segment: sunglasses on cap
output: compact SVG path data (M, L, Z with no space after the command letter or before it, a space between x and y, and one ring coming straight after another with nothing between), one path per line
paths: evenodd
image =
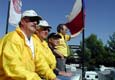
M46 27L42 27L41 30L50 32L50 29Z

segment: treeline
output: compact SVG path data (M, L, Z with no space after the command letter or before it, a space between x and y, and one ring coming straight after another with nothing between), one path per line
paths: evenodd
M109 35L109 39L106 44L103 44L102 40L97 38L98 37L94 34L91 34L89 37L85 38L85 45L84 54L82 54L82 42L80 44L80 48L81 50L77 50L78 56L80 57L81 61L83 60L85 66L87 67L91 67L91 66L95 67L99 67L99 65L111 66L115 66L115 31L110 37Z

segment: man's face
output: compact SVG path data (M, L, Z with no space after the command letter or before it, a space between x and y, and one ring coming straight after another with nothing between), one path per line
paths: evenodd
M24 25L27 32L30 33L28 32L34 33L36 30L36 25L38 24L38 20L36 18L30 17L25 17L24 20L23 25Z
M62 33L64 36L66 34L68 29L67 28L64 24L63 26Z
M49 40L50 42L53 46L57 46L59 43L59 38L56 39L52 38Z
M41 39L46 39L50 31L50 28L44 27L40 27L38 31L37 29L37 33Z

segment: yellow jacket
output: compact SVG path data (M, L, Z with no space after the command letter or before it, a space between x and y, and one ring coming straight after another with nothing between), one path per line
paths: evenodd
M27 46L25 41L24 36L21 31L20 28L17 28L16 31L11 32L7 34L7 35L3 37L0 43L0 49L1 53L0 58L0 80L41 80L41 77L40 79L39 75L46 76L44 77L48 80L53 79L56 77L53 73L53 72L49 67L42 56L38 53L37 54L36 47L37 46L34 40L34 37L33 39L35 52L35 56L33 59L31 49Z
M61 36L61 39L59 40L59 44L60 45L56 46L57 51L58 51L64 55L66 58L68 56L67 49L68 48L67 41L69 41L71 37L69 36L71 35L67 35L63 36L61 33L57 33Z
M0 43L2 39L3 38L0 38Z
M36 41L38 44L38 49L37 49L39 52L40 53L44 56L44 58L47 62L49 66L52 70L56 68L56 59L48 45L48 44L45 40L42 42L37 35L34 35L35 39L36 37Z

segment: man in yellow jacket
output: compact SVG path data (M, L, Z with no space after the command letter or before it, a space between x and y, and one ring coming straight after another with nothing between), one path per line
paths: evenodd
M40 20L40 22L37 28L35 37L37 41L36 41L40 45L38 46L38 51L39 51L39 53L41 53L44 56L44 58L48 64L49 66L52 70L56 68L56 60L55 57L49 47L48 44L45 39L46 39L51 28L50 26L46 20ZM41 51L41 52L40 52Z
M66 25L64 24L59 24L57 27L57 33L61 36L61 40L60 38L59 43L56 47L56 49L58 52L59 53L63 55L62 57L57 59L57 66L59 69L64 71L65 69L66 58L68 57L70 52L69 49L68 44L67 46L67 41L68 41L72 38L76 37L80 32L75 35L68 35L67 32L68 29Z
M49 46L47 42L46 41L46 40L48 36L48 34L51 28L47 21L45 20L40 20L40 22L38 26L36 31L36 35L33 36L36 38L36 42L38 43L38 49L36 49L40 52L38 53L41 53L48 64L50 68L54 71L55 75L57 75L57 80L58 78L62 80L70 80L71 73L66 73L62 71L59 71L56 67L56 60L55 56ZM58 73L59 75L56 74ZM58 76L61 75L63 76Z
M66 26L63 24L59 24L57 27L57 31L58 33L61 37L61 39L59 39L59 44L55 47L58 52L59 53L63 55L63 56L60 57L62 58L57 58L57 66L60 70L65 71L65 67L66 59L68 56L68 49L67 40L68 42L71 38L71 36L66 34L67 30L68 30Z
M56 77L53 72L49 67L47 63L45 61L42 55L38 53L37 48L38 45L37 45L34 37L32 36L33 34L36 30L36 26L39 22L40 19L41 21L41 17L33 10L26 10L22 15L21 22L20 20L19 27L17 27L15 31L10 32L4 36L0 42L0 80L41 80L41 78L39 77L43 76L48 80L56 80Z
M56 33L52 33L48 35L48 43L49 47L52 51L56 58L56 59L61 58L62 55L59 53L58 52L55 47L56 46L59 44L59 39L62 37L58 34ZM66 80L64 79L69 80L70 80L70 79L72 75L72 73L71 72L67 72L59 70L58 67L55 69L55 72L58 78L63 79L61 80Z

